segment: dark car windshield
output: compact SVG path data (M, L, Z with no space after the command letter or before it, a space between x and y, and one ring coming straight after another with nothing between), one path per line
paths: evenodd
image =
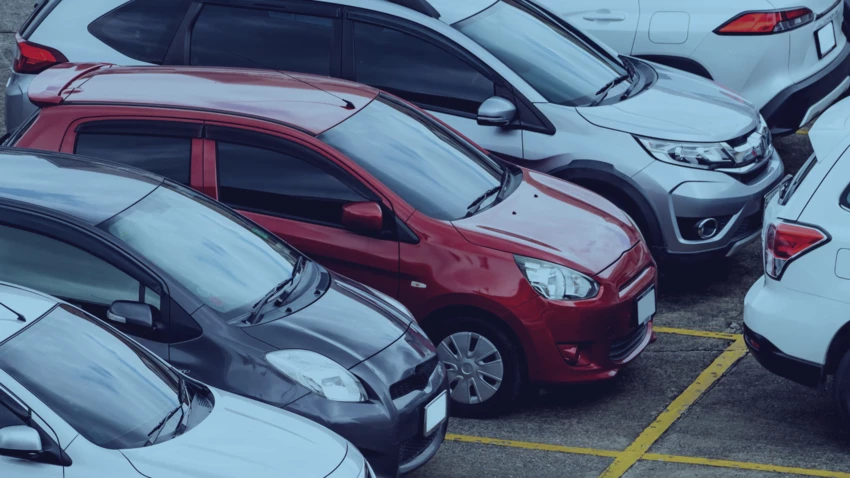
M73 307L61 304L23 331L0 345L0 367L93 444L110 449L136 448L146 445L151 431L167 416L180 405L178 376L134 343ZM167 423L159 442L172 435L179 417L177 413L173 423Z
M441 125L421 113L386 98L379 97L364 109L339 125L322 134L319 138L348 156L417 210L433 218L444 220L454 220L467 216L471 204L484 193L500 186L503 167L470 145L456 137Z
M275 286L291 276L299 253L271 234L218 204L190 195L164 184L137 203L100 226L130 246L173 277L207 305L220 313L228 320L249 311L254 304Z
M625 68L605 57L558 24L517 2L509 0L502 0L476 15L453 26L497 57L533 87L550 102L572 106L586 105L593 101L604 86L617 78L627 74ZM625 81L620 88L628 88L629 82Z

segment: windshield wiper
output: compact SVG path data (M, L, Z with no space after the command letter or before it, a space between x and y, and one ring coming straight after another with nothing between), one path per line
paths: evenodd
M286 297L282 294L285 292L285 288L293 284L295 280L301 273L306 264L307 260L305 256L300 255L297 260L290 277L279 283L254 305L250 314L245 320L244 323L253 324L257 320L262 309L270 302L274 300L277 305Z
M500 185L492 188L486 191L479 196L467 207L468 211L465 217L469 217L477 213L484 201L489 197L501 191L503 183L500 182Z
M631 78L631 74L624 74L614 79L607 83L594 94L599 97L591 103L590 106L596 106L604 100L610 90L617 85Z
M637 78L638 73L634 66L627 58L623 57L621 60L626 68L628 72L629 78ZM620 98L620 100L628 99L638 82L633 80L627 89Z
M181 412L181 423L184 417L183 412L183 402L181 401L176 408L169 412L148 434L148 440L144 446L147 446L155 444L158 438L161 433L164 426L178 411ZM156 434L152 437L150 436Z

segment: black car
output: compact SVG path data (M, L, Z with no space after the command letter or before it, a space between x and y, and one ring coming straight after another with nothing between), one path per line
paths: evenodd
M292 411L324 425L351 441L361 450L380 476L395 476L422 465L435 454L446 434L447 381L444 367L438 364L435 348L402 305L390 297L326 270L265 230L226 207L190 189L151 174L110 163L58 154L0 148L0 281L10 281L49 293L77 306L110 323L186 373L210 385Z

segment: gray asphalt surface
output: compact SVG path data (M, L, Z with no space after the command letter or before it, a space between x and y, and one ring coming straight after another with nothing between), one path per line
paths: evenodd
M813 390L782 380L765 371L749 355L737 364L649 449L650 453L696 457L850 473L848 433L840 428L827 392ZM533 394L513 413L493 420L451 420L451 434L612 451L624 450L730 343L726 340L659 334L659 340L617 378L606 383L556 388ZM656 326L728 333L741 332L743 298L752 283L761 275L760 244L753 244L732 259L709 265L667 271L661 285ZM415 473L413 477L596 477L615 459L608 457L449 441L426 467ZM795 476L788 474L656 461L640 461L624 475L629 478L669 476L706 477L768 477ZM34 0L0 0L0 92L5 86L14 49L14 32L28 13ZM775 141L788 169L795 172L811 153L807 135L794 135ZM4 106L4 96L0 95L0 112ZM0 114L0 132L6 130Z

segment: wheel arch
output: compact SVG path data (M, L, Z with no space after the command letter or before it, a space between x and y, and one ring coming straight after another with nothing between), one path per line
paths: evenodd
M831 375L835 373L841 360L846 352L850 349L850 322L846 322L835 335L832 340L826 355L826 359L824 367L824 374Z

